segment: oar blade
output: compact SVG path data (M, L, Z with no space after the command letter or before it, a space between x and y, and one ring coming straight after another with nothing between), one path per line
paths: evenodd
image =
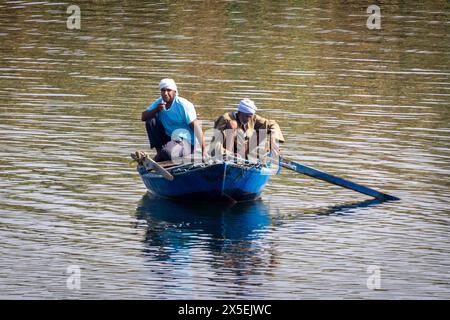
M279 165L305 175L318 179L364 194L371 196L377 199L385 201L390 200L400 200L399 198L395 197L355 183L350 181L327 173L298 163L288 159L280 157L279 161Z

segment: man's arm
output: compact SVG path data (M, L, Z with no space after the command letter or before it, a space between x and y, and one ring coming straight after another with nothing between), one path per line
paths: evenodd
M279 142L283 143L284 142L285 142L281 129L277 122L273 120L269 120L269 124L268 126L269 132L271 139L270 144L270 148L273 156L275 157L280 155L280 151Z
M283 143L285 140L280 127L275 120L269 120L259 116L256 117L255 128L256 130L265 128L270 136L270 149L272 152L272 156L276 156L280 154L279 142Z
M236 137L238 126L237 121L232 119L226 114L221 116L216 120L214 124L214 128L220 132L222 136L220 141L216 141L214 136L211 141L211 145L210 149L215 150L216 154L221 149L220 154L224 154L227 151L233 154L234 145L234 141Z
M150 110L146 110L142 112L141 119L142 121L146 121L155 117L158 112L164 110L165 108L165 104L161 103L157 105L156 108Z
M273 120L268 120L268 133L270 133L272 137L273 137L280 141L281 142L285 142L281 129L277 122Z
M189 125L193 130L196 137L199 142L201 143L202 157L204 157L206 156L206 152L204 136L198 120L196 119L189 124Z

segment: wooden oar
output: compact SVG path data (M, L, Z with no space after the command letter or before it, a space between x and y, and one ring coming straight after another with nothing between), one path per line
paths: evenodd
M147 156L143 162L144 165L147 169L149 165L150 166L163 176L166 179L172 181L174 178L172 174L171 174L164 168L159 164L152 159L148 157Z
M148 171L153 169L159 173L166 179L172 181L174 178L168 171L159 164L152 159L149 155L142 151L136 151L135 153L131 153L131 158L139 164L143 165Z
M276 163L280 166L314 178L322 180L345 188L368 195L383 201L388 200L400 200L398 197L392 196L358 184L352 182L315 169L295 162L290 160L283 157L279 157L279 161L276 159L270 158L272 162Z

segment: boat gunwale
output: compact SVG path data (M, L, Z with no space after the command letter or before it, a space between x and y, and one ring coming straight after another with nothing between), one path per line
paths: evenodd
M214 163L208 164L202 163L187 163L165 169L171 173L174 177L198 171L199 170L204 170L210 167L218 165L224 165L224 171L229 166L240 169L247 170L256 170L261 171L268 167L264 165L260 162L249 162L247 161L243 163L237 163L234 161L219 161ZM143 167L145 170L145 167L138 165L138 172L143 176L147 176L151 178L158 178L165 179L162 175L153 171L147 171L142 174L139 171L139 167ZM172 172L175 170L182 169L185 167L193 167L184 171L176 172ZM196 164L200 164L194 168Z

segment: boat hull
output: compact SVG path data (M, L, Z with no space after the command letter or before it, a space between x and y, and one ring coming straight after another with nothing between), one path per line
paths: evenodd
M222 162L208 165L202 164L192 165L174 169L167 169L175 178L171 181L154 172L147 172L143 166L138 166L138 170L146 187L151 193L164 198L169 198L183 200L192 200L194 201L203 200L207 201L212 200L248 201L258 199L270 177L270 170L264 167L252 165L239 165L232 162Z

